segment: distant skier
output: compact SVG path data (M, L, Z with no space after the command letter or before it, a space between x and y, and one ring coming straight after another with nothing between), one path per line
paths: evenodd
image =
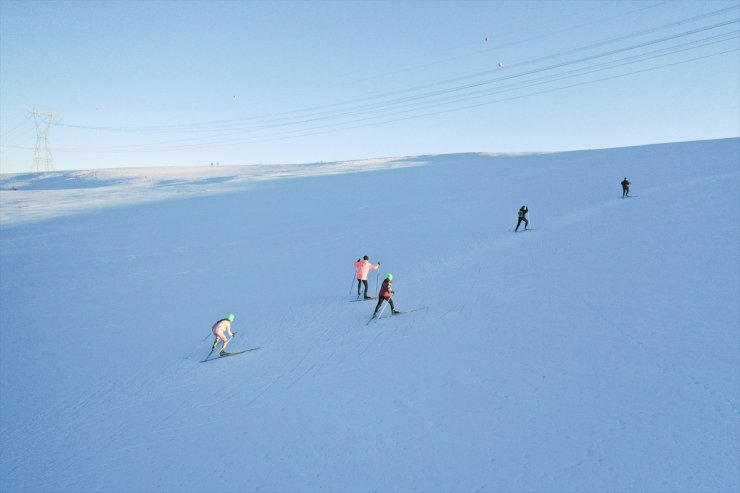
M373 318L377 317L379 310L384 300L390 305L392 315L399 313L395 308L393 303L392 296L394 292L392 288L392 283L393 275L389 273L386 277L381 286L378 296L378 302L374 311Z
M527 212L528 214L528 209L526 205L523 205L518 212L518 221L515 230L515 232L517 232L519 227L522 222L526 223L525 224L524 230L526 231L528 227L529 222L527 218L526 217Z
M356 277L358 282L358 286L357 290L358 294L358 298L360 297L361 285L364 284L364 299L372 299L367 293L368 289L368 284L367 277L369 270L376 270L381 266L380 262L374 265L369 262L369 258L366 254L362 260L358 259L354 264L357 270L357 274Z
M235 316L233 314L229 314L227 318L219 320L213 325L212 329L215 339L212 347L212 351L216 350L219 340L224 342L219 354L222 355L226 352L226 348L230 340L237 332L231 330L231 324L234 320ZM228 334L229 339L228 340L225 334Z
M627 177L624 177L623 181L621 182L623 193L622 198L629 197L629 187L631 183L628 181Z

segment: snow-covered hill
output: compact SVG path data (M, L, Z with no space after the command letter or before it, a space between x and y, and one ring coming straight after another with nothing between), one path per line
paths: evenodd
M514 156L467 154L299 166L97 171L0 176L0 489L4 491L738 491L740 477L740 138L620 149ZM393 272L398 309L416 311L367 325L375 302L349 302L354 260L363 255L382 262L381 276ZM230 312L236 314L233 350L260 347L258 351L202 364L211 344L210 325ZM528 204L533 232L512 233L520 205ZM620 180L631 179L633 198L621 199ZM371 271L371 290L379 279Z

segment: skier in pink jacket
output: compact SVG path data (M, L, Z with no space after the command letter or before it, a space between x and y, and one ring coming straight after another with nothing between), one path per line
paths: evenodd
M366 254L361 262L359 258L354 264L357 270L357 273L356 277L358 282L358 298L360 297L361 285L364 284L364 299L373 299L367 294L368 288L368 284L367 277L369 270L377 270L380 266L380 262L374 265L369 262L369 258Z
M219 320L213 325L212 329L215 339L212 347L212 351L216 350L219 340L224 342L219 354L222 355L226 352L226 348L230 340L237 332L231 330L231 324L235 317L233 314L229 314L227 318ZM226 334L230 337L227 340Z

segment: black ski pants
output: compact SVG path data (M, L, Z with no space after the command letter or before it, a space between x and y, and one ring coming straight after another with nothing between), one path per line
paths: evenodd
M386 299L387 298L379 297L379 299L375 309L375 314L379 314L378 313L382 304ZM392 311L394 311L395 310L394 305L392 298L388 297L387 301L390 306Z
M358 296L360 296L361 288L361 284L364 284L364 295L367 296L368 286L368 281L366 280L357 279L358 285Z
M623 193L622 197L629 196L629 187L627 186L623 186Z
M524 222L525 224L525 229L527 229L528 225L528 220L525 218L518 218L517 227L516 225L515 232L519 230L518 229L521 223Z

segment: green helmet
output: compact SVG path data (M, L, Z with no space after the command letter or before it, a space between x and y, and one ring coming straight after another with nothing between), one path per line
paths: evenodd
M387 273L386 279L390 280L391 281L393 280L393 276L390 272L388 275Z
M226 319L230 321L231 322L233 322L235 318L234 314L229 314Z

